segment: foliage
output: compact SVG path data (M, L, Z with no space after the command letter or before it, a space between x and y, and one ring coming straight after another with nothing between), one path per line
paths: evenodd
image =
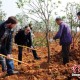
M77 14L77 13L80 9L80 4L74 2L72 3L68 2L70 3L67 3L66 10L66 18L68 23L70 24L72 30L73 27L78 27L78 22L76 14Z
M5 12L1 9L2 5L2 1L0 0L0 20L4 20L5 16L6 16Z
M28 16L24 14L17 14L16 16L19 22L19 24L21 27L22 28L26 25L27 25L28 20Z
M29 16L28 17L32 18L37 21L40 22L38 21L42 20L46 23L47 20L50 19L50 15L51 16L54 9L58 8L58 6L60 3L60 1L59 1L56 3L53 2L53 0L18 0L16 3L18 7L19 8L23 11L24 11L25 14ZM33 16L34 16L34 17L33 18Z

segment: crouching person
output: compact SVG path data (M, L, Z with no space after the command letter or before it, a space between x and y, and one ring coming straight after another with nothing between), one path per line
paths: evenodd
M69 53L70 45L72 42L71 30L69 26L65 23L63 22L61 18L56 18L56 22L59 26L59 30L55 37L54 36L55 41L56 39L60 39L60 45L62 45L62 51L63 63L64 65L69 62Z
M25 25L25 30L20 30L15 36L15 43L19 45L26 46L31 47L29 48L34 48L32 42L31 34L30 30L31 32L30 27L26 26ZM18 56L18 60L22 61L22 52L23 48L24 47L18 46L18 50L19 52ZM40 58L40 56L39 58L36 52L36 50L32 50L32 51L34 58L34 59L39 60ZM18 65L20 64L22 63L18 63Z
M2 65L2 69L4 72L5 68L5 64L7 68L7 75L12 75L18 73L18 71L14 71L14 67L13 60L11 60L12 56L11 52L12 50L12 33L13 35L12 28L14 28L15 27L17 23L17 19L14 17L12 16L8 18L5 22L0 25L0 54L7 56L5 60L7 61L5 62L3 57L1 55L0 58L1 61L0 61Z

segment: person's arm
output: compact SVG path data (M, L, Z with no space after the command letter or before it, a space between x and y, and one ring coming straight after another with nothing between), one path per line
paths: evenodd
M11 59L13 57L11 56L12 50L12 43L13 39L12 41L13 37L12 39L12 34L9 34L6 40L6 51L7 59Z
M20 31L15 35L14 40L14 41L17 45L19 42L20 37L21 39L22 33L21 31Z
M17 33L14 38L14 41L17 45L18 43L18 41L19 33Z
M5 42L7 42L6 46L8 47L6 47L7 53L5 54L9 55L7 54L11 54L12 50L12 43L13 39L12 41L13 37L11 33L8 37L7 41Z
M62 34L64 26L65 25L60 25L59 30L53 39L55 39L55 40L60 38Z
M29 43L30 47L33 46L32 42L31 31L29 34Z

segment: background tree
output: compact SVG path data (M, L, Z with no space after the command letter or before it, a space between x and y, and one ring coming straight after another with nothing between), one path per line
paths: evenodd
M72 30L75 26L76 29L75 30L77 29L78 25L78 20L76 15L77 13L80 9L80 4L74 2L72 3L68 2L70 3L67 3L66 10L66 17L67 23L69 23L71 27Z
M0 21L1 23L4 19L6 15L4 11L3 11L1 7L2 7L2 1L0 0Z
M27 26L28 22L28 16L22 13L20 13L16 15L17 18L19 22L19 28L24 28L26 24Z
M80 9L80 4L74 2L72 3L68 2L70 3L67 3L65 13L66 11L66 18L65 16L66 20L66 21L71 27L73 39L73 49L74 47L74 39L76 35L77 31L77 27L79 27L77 16L77 13Z

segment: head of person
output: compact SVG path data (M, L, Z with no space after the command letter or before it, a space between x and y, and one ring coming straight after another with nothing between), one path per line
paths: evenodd
M29 26L32 31L32 25L33 24L29 23Z
M6 23L7 27L11 29L15 27L16 27L16 26L18 22L19 21L15 18L17 17L11 16L6 20Z
M31 30L29 26L25 26L25 32L27 35L30 31Z
M79 13L78 11L77 16L80 21L80 12Z
M62 23L62 19L60 18L56 18L55 20L58 25L60 25Z

